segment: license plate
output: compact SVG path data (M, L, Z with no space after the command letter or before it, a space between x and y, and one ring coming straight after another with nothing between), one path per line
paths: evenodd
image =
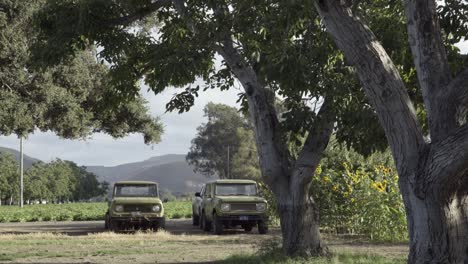
M135 217L136 216L141 216L141 212L131 212L131 215Z
M241 221L248 221L249 219L249 217L247 216L240 216L239 219Z

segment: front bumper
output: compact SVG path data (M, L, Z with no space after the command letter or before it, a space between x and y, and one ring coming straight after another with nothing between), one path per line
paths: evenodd
M114 221L118 222L137 223L144 223L161 222L165 220L164 217L153 217L139 216L135 217L125 216L120 216L116 217L111 217L111 220Z
M260 222L258 221L268 222L268 217L264 215L220 215L222 216L218 216L218 219L222 221L239 222Z

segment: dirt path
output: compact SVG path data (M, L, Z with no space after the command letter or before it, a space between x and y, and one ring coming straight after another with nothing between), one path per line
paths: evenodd
M93 233L98 233L105 232L104 225L104 221L69 221L65 222L38 222L16 223L0 223L0 234L17 234L40 233L60 233L73 236L78 235L85 235ZM166 221L166 227L167 231L176 234L180 234L184 233L189 234L202 234L203 232L197 228L191 225L191 220L187 219L172 219Z

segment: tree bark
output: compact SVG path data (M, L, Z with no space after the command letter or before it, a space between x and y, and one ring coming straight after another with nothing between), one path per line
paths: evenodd
M406 210L410 242L409 263L423 264L438 263L468 263L468 200L467 196L468 184L468 124L456 124L457 116L455 109L463 109L465 103L466 85L467 71L463 72L452 81L447 67L446 56L440 41L439 27L436 19L434 1L419 1L407 0L408 32L419 79L430 121L432 142L424 142L413 107L397 69L370 29L358 18L354 16L349 5L345 2L334 0L321 0L316 2L316 8L338 47L344 52L345 56L355 67L367 96L376 111L387 136L399 174L399 184Z
M319 211L314 201L308 194L310 184L296 184L292 183L289 186L285 186L277 196L277 206L281 221L281 226L283 241L283 250L287 255L296 256L318 256L328 254L328 250L321 238L319 230Z
M400 181L400 187L406 208L409 235L410 239L410 253L408 259L408 263L415 264L450 263L456 264L461 263L468 263L468 197L465 190L464 192L458 192L448 197L441 196L442 190L436 191L437 187L427 193L423 200L412 190L410 182ZM424 177L423 174L418 177Z

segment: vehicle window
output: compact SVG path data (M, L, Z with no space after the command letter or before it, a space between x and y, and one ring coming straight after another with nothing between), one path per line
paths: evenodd
M114 195L114 196L119 197L157 197L158 195L157 189L157 185L153 184L144 185L140 184L136 185L125 184L127 185L120 184L115 186Z
M216 184L216 188L215 189L216 195L234 195L249 196L253 196L257 195L257 189L256 184Z

